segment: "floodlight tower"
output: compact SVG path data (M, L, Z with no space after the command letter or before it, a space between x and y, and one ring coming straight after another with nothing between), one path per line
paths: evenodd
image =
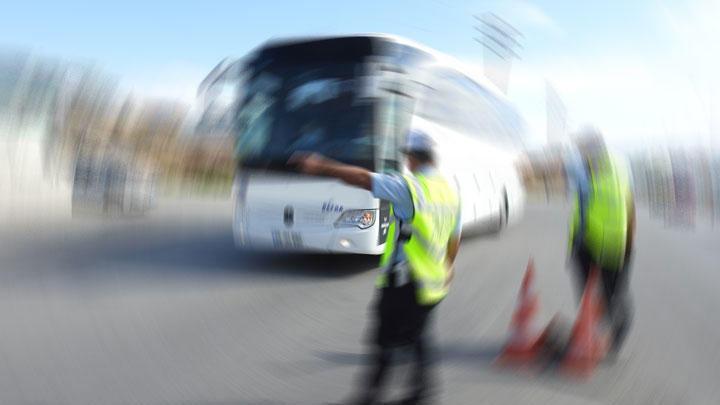
M481 15L474 15L478 25L473 26L480 36L474 38L474 40L483 45L484 51L483 57L485 74L502 92L506 94L508 89L509 79L513 59L521 59L517 52L522 46L519 41L524 35L506 21L493 13L489 12Z

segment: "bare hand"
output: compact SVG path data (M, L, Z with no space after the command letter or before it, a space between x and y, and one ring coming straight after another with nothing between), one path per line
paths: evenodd
M296 165L299 171L305 173L313 175L318 175L322 173L326 159L321 155L316 153L296 152L289 159L288 163Z
M448 287L451 283L454 277L455 272L454 271L454 266L450 265L447 269L445 282L444 283L444 287Z

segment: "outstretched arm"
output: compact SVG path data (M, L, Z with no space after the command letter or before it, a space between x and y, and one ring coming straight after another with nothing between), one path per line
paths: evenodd
M318 154L303 154L297 153L290 158L289 163L296 164L299 170L304 173L313 175L333 177L337 178L348 184L368 190L372 190L372 179L371 172L361 167L344 164L324 157Z

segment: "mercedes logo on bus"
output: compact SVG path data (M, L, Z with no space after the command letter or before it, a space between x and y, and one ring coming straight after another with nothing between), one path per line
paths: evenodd
M283 221L286 226L286 227L290 227L293 225L294 221L294 211L292 206L289 205L285 207L283 217Z

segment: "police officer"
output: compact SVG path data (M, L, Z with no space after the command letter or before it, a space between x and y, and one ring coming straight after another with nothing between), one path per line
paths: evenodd
M378 400L391 362L393 349L402 347L412 349L414 361L409 395L398 403L405 404L429 403L432 390L431 366L433 361L429 346L427 326L431 312L446 295L453 273L453 264L459 248L461 231L459 199L455 191L435 168L434 142L426 133L413 129L408 135L403 150L410 175L372 173L363 168L346 165L315 155L294 158L300 170L309 174L336 177L349 184L370 190L375 197L390 202L394 220L390 225L386 250L381 260L381 272L376 281L378 292L374 307L375 323L372 336L372 363L361 391L351 403L355 404L373 404Z
M571 176L575 184L576 192L570 232L570 251L577 273L578 286L581 295L593 266L599 268L606 306L605 316L611 327L611 354L616 354L624 341L631 322L632 313L629 294L630 260L633 248L635 221L635 211L629 176L623 165L608 152L601 134L597 129L589 128L582 131L576 138L576 145L581 157Z

